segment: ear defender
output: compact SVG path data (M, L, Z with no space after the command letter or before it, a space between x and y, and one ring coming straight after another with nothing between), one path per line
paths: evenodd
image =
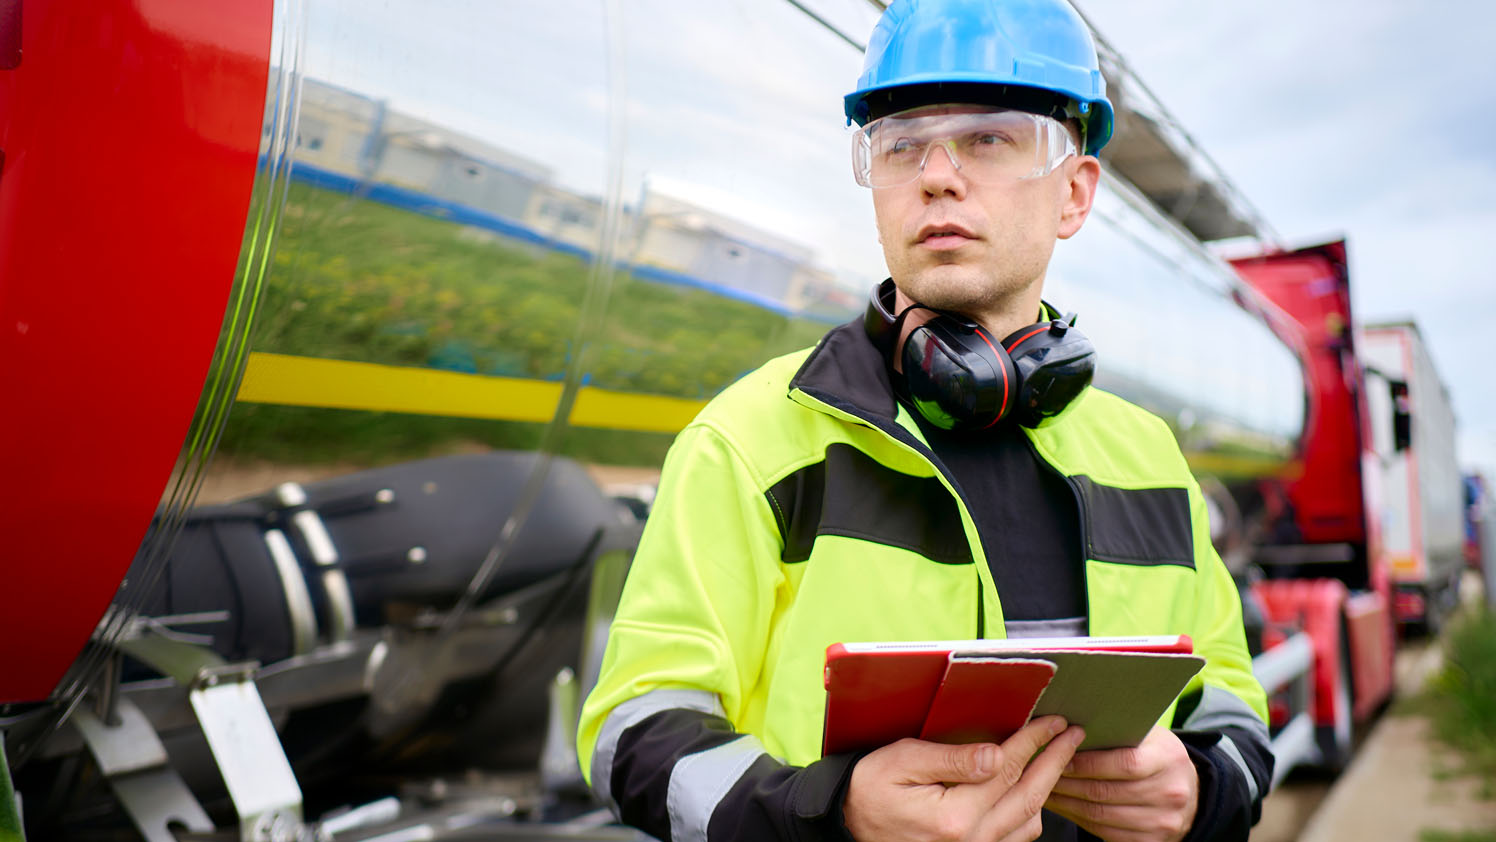
M911 332L900 355L902 374L894 369L893 356L905 316L918 304L895 314L895 286L889 279L874 287L864 321L866 332L885 359L895 387L931 424L946 430L972 430L990 428L1012 415L1022 426L1035 427L1059 413L1092 382L1096 353L1090 341L1074 325L1074 315L1024 327L998 343L983 327L968 319L941 311ZM1060 312L1046 303L1047 313Z

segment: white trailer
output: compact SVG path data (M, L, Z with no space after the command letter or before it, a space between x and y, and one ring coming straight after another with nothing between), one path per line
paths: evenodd
M1380 465L1378 503L1372 515L1395 590L1394 614L1399 622L1434 631L1458 603L1458 588L1463 567L1463 486L1455 449L1455 419L1448 391L1439 377L1415 323L1373 324L1362 329L1358 347L1366 370L1366 396L1373 446Z

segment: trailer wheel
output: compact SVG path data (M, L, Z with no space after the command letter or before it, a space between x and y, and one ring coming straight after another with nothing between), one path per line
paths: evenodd
M1440 584L1436 599L1432 596L1429 601L1430 607L1430 625L1428 631L1430 637L1438 637L1444 630L1449 619L1456 614L1460 606L1460 591L1462 568L1457 568ZM1437 614L1437 622L1434 621Z
M1339 668L1333 692L1334 704L1334 723L1316 726L1316 739L1321 755L1320 767L1330 774L1339 774L1349 763L1354 747L1353 696L1348 632L1343 619L1340 624L1339 641L1337 648Z

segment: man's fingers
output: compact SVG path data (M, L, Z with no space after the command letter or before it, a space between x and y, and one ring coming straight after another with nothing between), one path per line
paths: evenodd
M1049 716L1030 722L1012 735L1000 746L985 745L991 754L982 754L984 773L963 779L941 778L942 782L983 784L978 790L971 793L971 797L991 803L1017 783L1034 754L1065 729L1065 721L1059 716ZM950 749L962 748L958 746L941 746Z
M1052 788L1045 806L1093 834L1117 842L1182 840L1193 824L1198 810L1198 776L1187 752L1172 732L1156 728L1136 749L1092 752L1076 756L1068 772Z
M1000 805L1006 800L1010 802L1024 802L1035 811L1043 804L1078 745L1084 738L1084 731L1078 725L1068 729L1049 742L1042 752L1025 764L1018 760L1018 771L1011 780L1005 780L1009 763L1005 759L1004 768L993 780L982 787L991 804Z
M1066 730L1067 724L1062 716L1045 716L1031 721L1008 738L1001 746L1004 761L1017 764L1020 771L1034 755L1057 735Z
M889 761L903 773L902 777L909 783L934 784L982 783L990 780L999 765L1001 754L997 746L990 744L949 745L907 738L880 750L890 752Z
M1085 734L1080 726L1071 726L1050 742L1043 752L1028 763L1017 786L1041 791L1040 802L1053 788L1074 756L1076 748L1083 741ZM1004 744L1005 751L1008 744Z
M996 842L1033 842L1041 837L1043 832L1042 817L1036 814L1032 816L1020 827L1000 837Z
M1069 768L1065 773L1067 777L1107 780L1134 780L1149 777L1163 770L1168 764L1168 753L1160 748L1161 736L1156 733L1162 729L1155 728L1138 747L1087 751L1076 754ZM1164 735L1174 736L1165 730Z
M1100 804L1053 793L1045 805L1047 809L1074 822L1090 833L1107 838L1176 838L1190 829L1180 814L1147 805L1117 804Z
M1096 802L1113 804L1134 803L1136 798L1133 794L1133 789L1124 781L1108 779L1097 779L1077 778L1066 772L1056 783L1052 790L1054 794Z
M996 799L984 817L974 838L981 839L1004 839L1016 829L1024 827L1038 817L1054 785L1077 747L1084 738L1084 731L1079 727L1071 727L1050 741L1043 751L1024 768L1018 781L1013 786L998 790L999 781L995 780L984 788Z

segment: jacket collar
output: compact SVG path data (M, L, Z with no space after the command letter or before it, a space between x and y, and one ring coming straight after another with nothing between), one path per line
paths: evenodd
M792 394L798 390L827 404L884 426L897 423L899 408L884 358L868 337L861 317L828 331L790 381L789 390Z

